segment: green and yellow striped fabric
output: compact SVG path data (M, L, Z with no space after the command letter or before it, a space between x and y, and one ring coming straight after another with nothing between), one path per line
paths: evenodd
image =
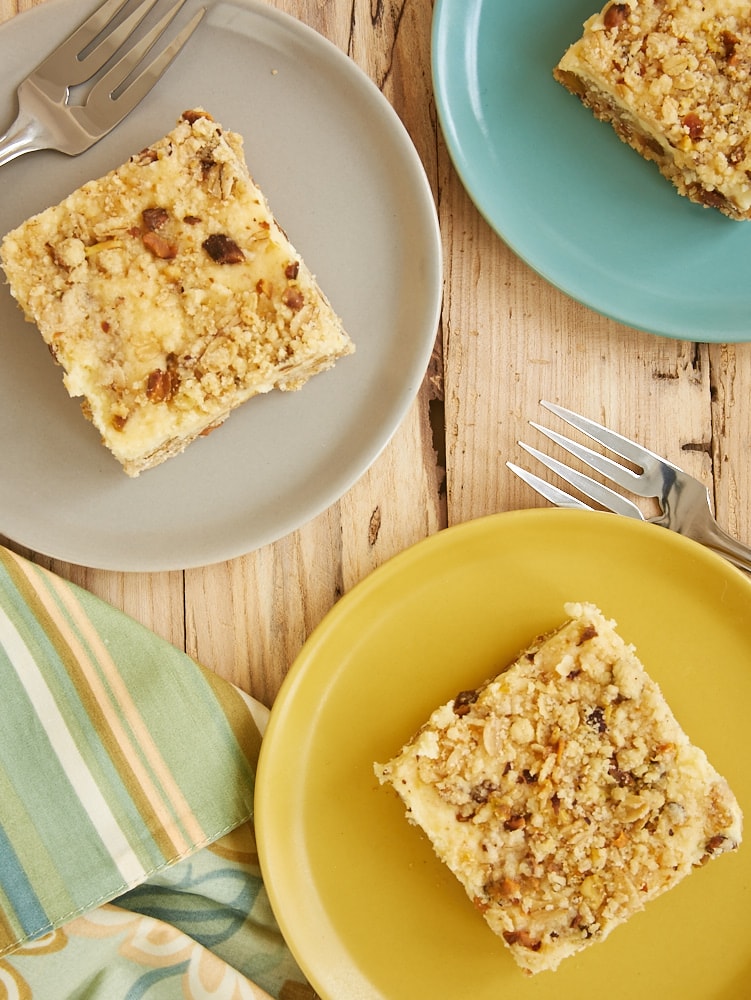
M125 615L81 589L0 546L0 957L117 897L252 818L254 775L260 739L252 700Z

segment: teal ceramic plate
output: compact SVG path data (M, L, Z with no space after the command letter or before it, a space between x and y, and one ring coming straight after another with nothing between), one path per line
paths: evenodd
M591 308L629 326L671 337L706 342L751 341L751 223L736 222L679 196L670 183L552 79L552 69L569 44L579 36L583 21L600 7L600 0L526 0L514 3L497 0L436 0L433 29L433 74L438 113L451 157L471 197L488 222L518 255L555 286Z

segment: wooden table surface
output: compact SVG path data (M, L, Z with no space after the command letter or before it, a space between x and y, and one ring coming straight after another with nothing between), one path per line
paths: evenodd
M269 705L307 636L340 597L385 560L443 527L495 512L544 505L505 468L505 460L520 458L515 441L526 432L526 420L540 418L539 398L552 399L604 422L699 476L709 487L720 523L739 538L751 543L751 345L703 344L655 337L609 321L554 289L514 255L482 219L462 187L442 141L431 90L430 59L432 0L270 0L272 5L308 23L346 52L380 88L402 119L422 159L436 201L444 247L444 305L432 360L414 405L384 452L348 493L318 517L282 540L229 562L181 572L133 574L94 570L62 563L21 551L109 601ZM0 0L0 21L35 5L36 0Z

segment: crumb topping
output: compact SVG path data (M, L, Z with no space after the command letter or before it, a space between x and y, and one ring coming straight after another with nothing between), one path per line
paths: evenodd
M566 52L555 71L556 77L602 117L612 122L621 136L647 158L655 160L683 194L735 217L745 217L751 210L751 102L749 98L751 63L751 3L744 0L631 0L627 3L610 3L585 23L583 36Z
M132 475L160 461L223 420L232 408L258 392L298 388L311 376L352 351L354 347L316 281L275 220L264 197L245 167L242 140L199 109L184 113L175 129L103 178L86 184L58 205L29 220L2 241L2 261L14 294L28 318L36 323L63 371L69 394L84 397L84 412L98 426L104 442Z
M725 781L713 770L702 751L691 744L632 648L626 645L598 610L586 605L566 607L573 619L551 636L539 638L505 672L473 692L464 692L435 712L425 726L392 762L375 771L405 799L410 820L424 828L440 858L453 870L493 930L504 939L523 968L533 972L557 966L562 958L605 936L617 925L713 856L737 848L740 838L740 811Z

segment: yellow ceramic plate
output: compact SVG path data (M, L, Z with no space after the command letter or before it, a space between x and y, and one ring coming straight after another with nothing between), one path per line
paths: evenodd
M751 843L701 869L611 935L607 941L565 962L558 972L525 978L417 829L408 825L396 796L376 783L371 762L387 760L440 703L498 671L537 633L563 621L566 600L592 601L617 620L621 634L633 643L687 732L731 783L747 815L751 815L748 714L751 707L751 581L705 549L662 528L606 514L541 509L497 515L446 530L401 554L372 574L337 604L304 647L274 706L259 765L256 816L264 878L280 925L300 964L324 1000L415 1000L440 996L456 1000L561 1000L632 1000L643 995L691 1000L739 1000L751 981L751 949L748 916L751 911Z

